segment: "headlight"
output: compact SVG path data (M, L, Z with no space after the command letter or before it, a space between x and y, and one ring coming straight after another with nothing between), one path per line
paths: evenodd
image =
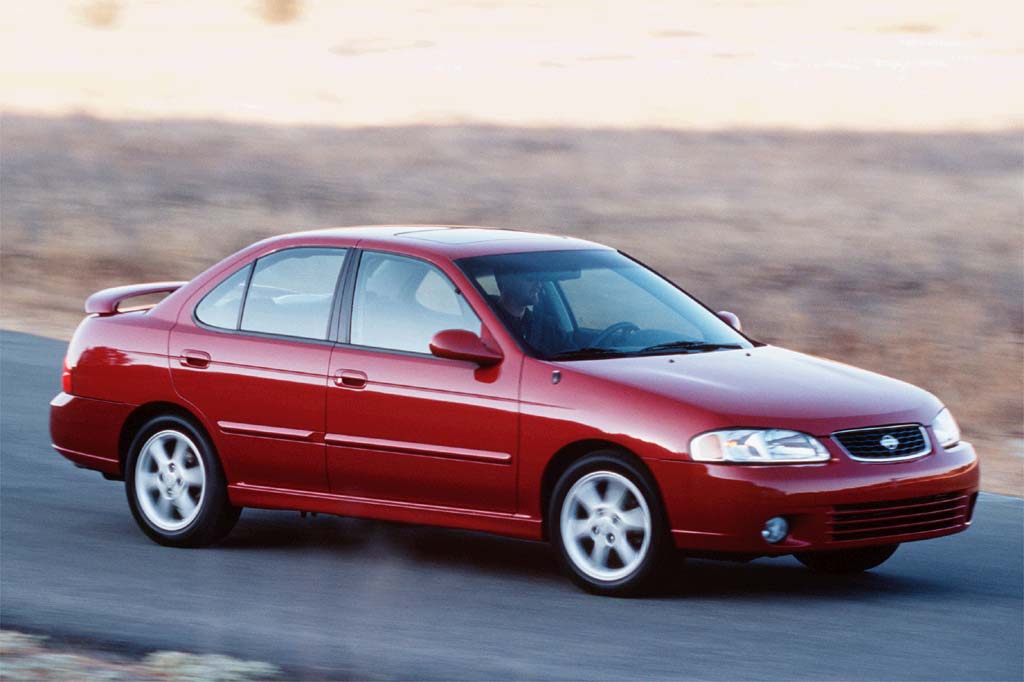
M739 429L710 432L696 437L690 443L690 455L695 461L747 463L802 463L827 461L831 456L819 441L810 435L793 431L776 429L763 430Z
M948 408L943 408L931 425L937 439L940 445L945 448L951 447L960 441L961 435L958 425Z

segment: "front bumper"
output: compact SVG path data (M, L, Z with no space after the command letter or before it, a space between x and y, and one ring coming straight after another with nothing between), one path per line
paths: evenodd
M963 441L950 449L940 449L914 461L888 463L855 461L835 449L831 461L819 464L758 466L703 463L673 460L647 460L660 484L676 546L687 550L765 555L781 555L795 552L847 548L913 541L960 532L969 527L979 484L979 465L972 444ZM781 516L789 522L790 534L778 544L768 544L760 535L766 519Z
M125 404L75 396L61 392L50 402L50 430L53 447L62 455L80 467L96 470L111 476L121 476L121 465L119 457L119 441L121 429L134 406Z

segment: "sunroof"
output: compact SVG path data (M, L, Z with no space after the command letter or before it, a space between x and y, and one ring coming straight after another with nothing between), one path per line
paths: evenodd
M439 229L418 230L396 233L396 236L427 241L437 243L453 245L500 241L510 241L536 237L537 235L518 231L497 229L467 228L437 228Z

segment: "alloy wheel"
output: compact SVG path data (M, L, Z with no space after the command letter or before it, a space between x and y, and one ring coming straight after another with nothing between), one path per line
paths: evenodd
M194 442L182 433L174 430L164 430L156 433L148 439L141 449L137 458L134 478L136 501L147 520L162 531L171 532L181 530L193 522L201 510L205 496L207 475L205 465Z
M631 480L616 472L602 470L587 474L574 483L564 498L561 510L560 526L562 542L569 558L578 570L594 580L613 581L628 577L637 570L648 553L652 536L652 520L647 502L639 489Z

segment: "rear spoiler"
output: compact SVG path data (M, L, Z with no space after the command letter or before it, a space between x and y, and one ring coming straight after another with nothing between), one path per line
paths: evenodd
M85 303L85 313L103 316L119 313L118 307L121 302L133 298L147 295L173 292L188 283L181 280L181 282L157 282L129 285L104 289L89 296Z

